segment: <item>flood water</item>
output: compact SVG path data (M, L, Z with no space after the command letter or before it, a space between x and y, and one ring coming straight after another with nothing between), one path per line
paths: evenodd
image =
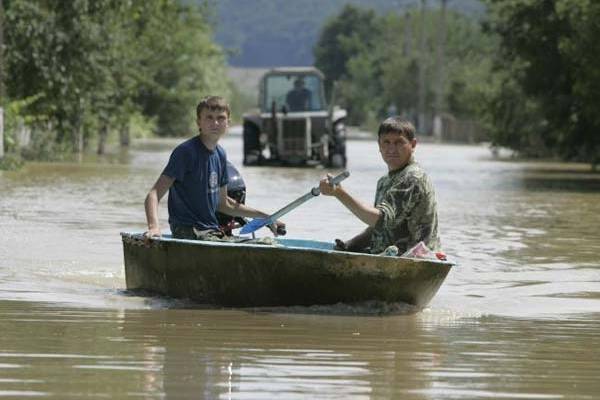
M495 161L485 147L419 143L416 156L435 182L439 206L440 230L444 249L457 263L427 310L406 316L392 306L346 306L268 309L226 309L202 306L171 299L139 297L126 293L119 231L145 230L143 198L160 172L177 140L139 142L126 153L78 164L30 164L19 172L0 172L0 397L15 398L274 399L600 399L600 192L600 174L592 174L578 166ZM238 166L248 187L247 204L272 212L308 191L326 171L317 169L242 167L240 136L231 136L222 141L230 159ZM319 197L309 201L285 217L289 237L322 240L349 237L364 227L332 198ZM350 176L343 185L366 202L372 203L377 178L386 172L373 141L349 141L348 150ZM165 197L160 210L164 230L168 229Z

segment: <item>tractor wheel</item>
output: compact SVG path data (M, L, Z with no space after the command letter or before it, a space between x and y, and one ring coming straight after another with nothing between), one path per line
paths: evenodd
M346 166L346 162L345 158L342 154L338 153L335 153L331 155L330 159L331 159L330 163L332 168L342 168Z
M347 160L346 157L346 131L345 126L343 122L339 122L334 128L334 132L333 143L330 144L329 153L329 163L332 168L342 168L346 167Z
M249 123L244 123L243 128L243 148L244 152L243 165L257 165L259 162L261 154L259 138L259 131L253 124Z

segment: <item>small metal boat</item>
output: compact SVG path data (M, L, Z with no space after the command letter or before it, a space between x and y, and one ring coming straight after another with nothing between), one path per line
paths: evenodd
M273 245L185 240L172 238L168 235L151 240L147 246L141 233L124 233L122 235L127 289L144 291L176 298L184 298L203 303L237 307L315 305L343 303L356 303L368 301L401 302L421 308L425 307L436 293L454 264L446 261L385 256L335 251L331 243L307 240L276 239Z

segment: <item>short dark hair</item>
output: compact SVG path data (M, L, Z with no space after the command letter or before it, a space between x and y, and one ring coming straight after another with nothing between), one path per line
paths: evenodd
M378 131L378 139L381 135L389 133L397 133L402 135L411 142L415 138L416 134L416 129L412 123L397 116L386 118L379 126Z
M231 110L229 105L226 100L222 97L218 96L207 96L201 99L196 108L196 115L199 119L202 109L207 109L213 111L225 111L229 119Z

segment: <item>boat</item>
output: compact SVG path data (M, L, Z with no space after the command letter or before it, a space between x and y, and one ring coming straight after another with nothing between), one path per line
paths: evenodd
M422 309L430 302L454 264L448 261L355 253L334 250L331 243L310 240L288 239L273 239L273 245L176 239L168 235L152 239L146 244L142 233L122 232L126 285L128 291L137 291L190 300L201 303L230 307L297 306L324 305L342 303L352 304L370 301L379 301L389 303L406 303Z

